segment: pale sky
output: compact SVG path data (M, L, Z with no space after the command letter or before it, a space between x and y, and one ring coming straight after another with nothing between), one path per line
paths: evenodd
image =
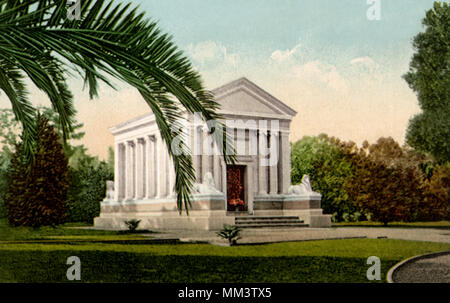
M146 12L148 17L158 21L162 30L170 33L181 50L190 57L196 69L200 72L207 87L211 89L244 76L296 110L298 114L293 121L291 139L295 141L306 135L316 135L323 133L359 143L366 139L373 142L382 136L390 136L403 144L408 119L420 111L416 97L401 77L407 71L413 51L411 45L412 38L423 29L421 23L426 11L432 7L433 0L380 0L380 20L368 20L366 12L376 0L151 0L132 2ZM71 81L78 121L84 123L86 135L82 141L88 148L90 153L105 159L108 147L113 145L113 138L108 128L149 111L147 106L136 90L122 85L117 92L102 84L99 98L90 101L80 82ZM33 103L49 105L44 95L31 88ZM1 93L0 107L9 107L9 101Z

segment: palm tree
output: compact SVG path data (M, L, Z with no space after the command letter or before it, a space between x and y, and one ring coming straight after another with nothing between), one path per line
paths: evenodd
M0 0L0 88L10 100L16 119L22 123L23 129L22 139L29 159L33 159L35 136L35 110L28 98L27 88L24 80L27 76L35 86L46 93L59 117L65 140L72 129L73 117L75 113L73 106L73 96L67 85L67 77L73 72L81 76L89 90L90 98L97 96L99 80L112 87L110 77L124 81L138 90L154 114L162 137L174 162L176 173L175 189L177 193L177 203L180 213L184 207L187 211L190 204L189 195L194 178L191 155L183 153L176 156L171 147L172 139L181 133L170 128L182 117L183 111L202 113L204 120L216 120L220 118L216 113L218 106L211 93L204 88L200 75L193 68L190 62L173 43L171 37L159 30L156 23L151 21L128 4L115 4L111 1L95 0L82 0L79 20L68 20L66 0ZM215 131L216 142L223 151L226 162L234 159L226 153L226 136L221 136Z

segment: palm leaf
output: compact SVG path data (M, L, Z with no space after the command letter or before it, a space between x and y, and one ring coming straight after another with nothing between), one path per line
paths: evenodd
M200 75L193 68L190 62L177 48L169 35L161 33L156 23L148 19L129 4L124 5L102 0L82 0L80 19L71 21L66 17L65 1L41 0L0 0L0 67L2 71L0 78L0 89L5 92L13 106L14 113L23 126L24 132L24 147L31 156L33 152L33 108L27 100L27 92L22 78L26 74L36 86L46 93L59 116L60 126L66 139L71 129L72 119L75 112L73 108L73 97L68 88L66 81L70 69L81 75L91 98L97 96L99 80L111 86L109 76L130 84L138 90L153 112L162 137L168 147L169 153L174 162L176 173L175 189L178 194L177 203L179 210L188 209L190 202L189 196L195 176L190 155L176 155L170 146L174 137L180 134L171 128L181 118L184 111L191 113L200 112L205 120L221 120L220 116L216 113L218 106L211 93L204 88ZM231 145L224 130L221 134L215 132L214 136L227 162L234 161L234 157L225 153Z

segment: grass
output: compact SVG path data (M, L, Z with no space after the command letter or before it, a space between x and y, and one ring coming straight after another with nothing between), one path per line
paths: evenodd
M400 228L431 228L446 229L450 229L450 221L446 221L424 222L392 222L385 226L384 227L383 223L378 222L366 221L360 222L347 222L333 223L333 227L377 227Z
M164 244L140 244L130 241L106 243L97 241L104 239L115 239L125 237L140 237L136 235L125 235L115 232L85 230L64 228L31 230L26 228L11 228L4 225L0 227L0 282L66 282L66 272L69 267L66 263L68 256L78 256L81 261L81 270L82 282L176 282L180 283L243 282L367 282L366 272L369 267L366 263L368 256L378 256L381 260L381 267L383 280L388 270L399 261L415 255L439 251L450 250L450 244L407 241L386 239L356 239L277 243L261 245L226 247L203 244L168 245ZM48 238L64 240L69 242L48 242ZM5 242L5 234L9 234L9 240L14 242ZM25 242L34 239L34 243ZM77 243L77 239L84 240Z
M126 233L122 231L113 231L95 230L76 228L73 228L81 226L71 223L65 224L55 227L44 227L33 229L35 228L23 227L10 227L5 219L0 219L0 243L3 241L14 241L19 242L43 240L49 241L54 240L64 240L68 241L70 240L79 241L83 240L88 241L98 241L103 240L107 241L118 240L127 240L142 239L149 238L134 234ZM81 224L82 227L87 226L86 224Z

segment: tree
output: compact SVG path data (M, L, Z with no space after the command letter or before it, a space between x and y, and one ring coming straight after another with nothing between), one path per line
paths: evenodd
M413 155L407 153L391 138L380 138L376 144L369 145L366 140L361 148L349 145L342 145L347 157L352 163L353 174L346 182L345 187L351 198L358 208L365 210L370 213L372 220L381 222L385 225L393 221L409 221L414 219L419 209L419 205L423 197L421 185L426 178L419 166L419 162L415 162L407 158Z
M423 198L419 206L418 220L425 221L429 221L446 219L450 219L450 164L434 167L433 174L430 179L425 181L422 187L423 193Z
M67 213L66 222L80 222L93 223L93 219L99 216L100 212L100 202L105 198L106 192L106 181L114 179L114 167L112 167L106 161L100 161L95 157L91 157L85 154L79 158L76 167L70 167L69 173L70 177L70 183L67 200L68 213Z
M418 150L432 154L438 162L450 162L450 76L449 72L450 68L450 7L448 3L435 2L433 9L429 10L422 22L425 27L425 32L420 33L414 38L413 45L415 52L410 63L409 70L404 76L411 89L416 92L420 106L423 112L415 116L410 120L406 136L407 143Z
M19 143L11 160L8 190L5 197L5 203L8 210L8 220L11 225L16 226L29 226L36 227L48 225L54 226L62 222L64 218L66 210L65 203L69 184L68 175L68 161L64 152L60 139L53 126L49 125L49 120L42 115L38 115L36 124L36 151L33 160L31 164L27 161L23 142Z
M175 189L177 193L177 204L180 211L191 203L189 196L195 176L191 156L186 153L174 153L172 146L173 138L181 134L182 130L173 127L186 109L189 113L200 112L205 120L218 120L222 118L215 112L219 105L213 100L213 95L204 88L200 75L194 69L189 61L177 48L170 37L159 30L156 23L145 18L145 14L129 8L131 4L124 5L102 0L83 0L79 20L69 20L65 1L41 0L10 0L0 2L0 88L10 100L15 116L23 125L23 147L27 161L31 161L35 150L35 129L33 121L35 110L29 101L24 78L28 77L34 85L46 93L59 116L60 124L65 140L70 131L74 114L72 94L68 88L67 79L69 71L73 70L82 77L89 90L90 98L97 96L99 80L112 86L108 76L118 79L137 89L154 114L162 138L166 143L170 155L173 159L176 172ZM226 135L213 132L214 136L227 161L234 159L226 154L227 146L231 144ZM183 142L181 148L186 148Z
M291 175L292 183L296 184L301 182L303 175L308 174L311 178L311 182L314 189L322 194L322 207L325 213L334 214L334 220L341 221L348 216L352 216L358 210L349 199L349 196L344 186L347 179L352 175L351 164L346 158L343 150L339 147L340 141L336 138L329 138L326 134L322 134L316 137L304 137L293 145L292 150L292 166Z

